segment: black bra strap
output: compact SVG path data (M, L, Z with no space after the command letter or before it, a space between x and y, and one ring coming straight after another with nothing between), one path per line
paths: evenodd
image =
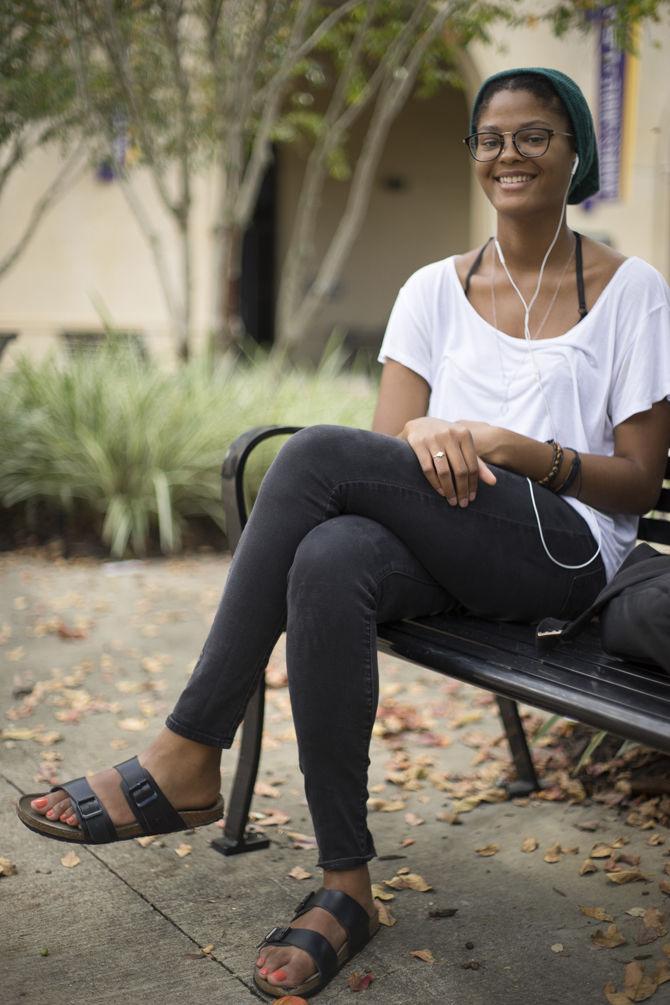
M466 277L464 289L465 294L467 298L471 276L477 271L481 262L485 250L492 239L493 238L489 238L482 247L479 252Z
M575 246L576 258L576 276L578 295L580 320L584 318L588 312L585 297L583 270L583 265L581 239L581 234L575 231L576 247Z
M588 312L586 304L583 271L583 262L581 236L579 232L574 231L576 243L575 247L576 261L576 275L580 320L584 318ZM485 250L490 242L494 238L489 238L481 248L466 277L464 289L466 297L468 294L470 279L479 267Z

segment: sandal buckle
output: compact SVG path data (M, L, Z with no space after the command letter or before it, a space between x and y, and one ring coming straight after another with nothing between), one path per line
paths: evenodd
M258 944L257 948L265 942L279 942L287 935L290 930L290 926L281 927L279 926L274 926Z
M82 819L87 820L103 815L100 807L96 796L90 796L80 800L79 799L78 806ZM93 807L89 809L86 808L86 804L90 804L93 803Z
M141 809L153 802L159 797L149 782L144 780L130 787L129 792L136 806ZM140 794L144 791L144 795Z

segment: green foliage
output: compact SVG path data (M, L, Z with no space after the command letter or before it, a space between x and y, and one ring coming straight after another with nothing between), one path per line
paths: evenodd
M220 495L220 467L228 445L245 429L262 424L310 425L322 421L370 428L375 392L372 382L342 372L340 351L331 347L315 372L302 371L257 348L248 348L246 359L236 365L229 355L213 367L210 358L197 358L174 373L141 361L134 352L113 345L108 348L63 362L53 357L39 363L24 358L0 380L0 420L4 443L0 461L0 501L6 506L29 506L41 500L75 518L79 524L96 527L112 555L144 554L150 541L158 541L164 554L179 550L186 519L205 515L225 530ZM254 451L246 485L252 502L264 473L283 440L279 439Z
M0 6L0 147L12 141L20 159L25 149L63 137L75 119L75 82L58 39L53 9L42 3L33 3L22 0L3 0Z

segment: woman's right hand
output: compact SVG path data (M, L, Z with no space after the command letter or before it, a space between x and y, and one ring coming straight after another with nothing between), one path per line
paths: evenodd
M425 476L434 489L452 505L467 506L476 496L479 479L490 485L496 484L496 477L477 451L473 434L467 423L451 422L433 417L424 416L408 420L398 437L407 441L414 451ZM483 424L475 424L482 429L490 428L493 432L495 427L487 427ZM445 457L434 458L439 451L444 451Z

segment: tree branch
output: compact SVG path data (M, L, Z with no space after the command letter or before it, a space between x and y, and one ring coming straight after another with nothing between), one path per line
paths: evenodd
M46 213L55 205L78 180L86 166L82 161L86 145L82 141L69 156L54 179L35 204L25 229L10 251L6 253L0 261L0 276L5 274L24 251ZM81 170L75 171L78 166Z
M358 234L365 215L374 176L390 127L413 87L423 56L448 19L463 6L468 6L461 0L442 6L410 52L401 75L396 68L391 74L387 86L380 91L372 121L366 135L351 185L346 206L334 236L318 270L317 275L300 306L288 323L285 333L285 342L296 342L311 322L322 302L329 294L335 280L339 274Z

